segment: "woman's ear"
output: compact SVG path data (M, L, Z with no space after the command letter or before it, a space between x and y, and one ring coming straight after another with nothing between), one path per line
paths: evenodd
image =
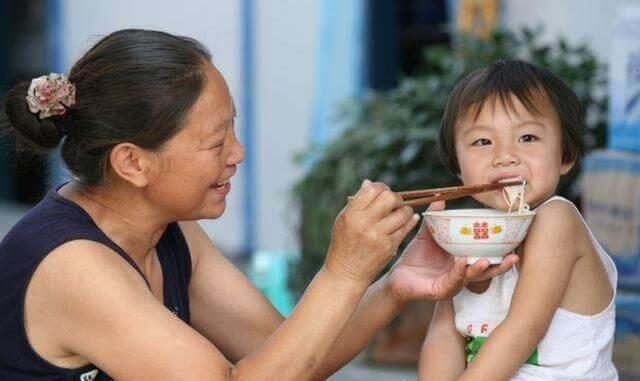
M109 157L110 162L113 172L126 181L137 187L143 187L147 185L149 181L149 174L153 159L151 153L132 143L122 143L115 146L111 151Z

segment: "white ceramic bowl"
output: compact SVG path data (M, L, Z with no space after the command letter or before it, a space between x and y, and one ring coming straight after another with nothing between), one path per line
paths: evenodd
M451 209L453 210L427 211L422 214L436 242L446 251L455 256L467 257L467 262L471 264L481 258L487 258L491 264L501 263L504 256L514 251L517 246L524 240L530 225L535 215L535 211L528 211L521 214L504 212L492 209Z

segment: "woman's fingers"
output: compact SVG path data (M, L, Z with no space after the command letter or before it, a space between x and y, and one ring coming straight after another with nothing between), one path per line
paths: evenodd
M468 267L466 258L456 258L454 262L454 276L455 274L454 280L462 286L467 276L467 273Z
M368 180L364 180L360 189L351 199L348 206L356 210L370 209L371 215L376 221L387 216L390 212L402 207L402 198L391 190L387 185L381 182L372 182Z
M386 218L393 211L398 209L402 209L403 204L400 196L393 192L385 185L386 189L379 193L375 200L370 204L371 213L373 217L377 220Z
M349 202L348 207L358 210L364 209L370 206L370 204L384 191L389 189L385 184L381 183L374 183L367 179L365 179L357 193L353 196Z
M406 225L408 221L412 219L414 213L412 207L405 206L391 212L380 222L380 226L381 230L387 233L393 233Z
M392 239L399 245L402 241L417 224L421 220L418 214L412 213L408 220L399 229L392 233Z
M490 267L490 263L486 258L481 258L474 263L468 266L466 270L466 274L465 276L466 280L471 282L480 280L480 279L485 273L485 271Z
M503 274L516 264L519 259L517 255L513 254L506 255L503 260L499 265L491 266L487 259L481 259L477 261L472 265L468 266L465 277L468 282L480 281L495 277Z
M370 280L384 267L395 254L401 240L416 223L410 208L403 208L401 198L382 183L375 183L364 181L360 190L352 197L347 205L342 211L334 224L329 252L325 261L326 266L340 273L363 280Z
M504 258L502 263L496 266L491 266L485 273L483 279L488 279L505 273L517 263L520 257L514 254L510 254Z
M466 262L466 258L456 258L454 262L453 267L450 271L442 288L435 294L431 296L434 300L437 300L451 297L459 292L460 289L465 285L466 277L467 266Z
M429 211L433 211L444 210L446 205L445 202L446 201L434 201L428 206L427 210Z

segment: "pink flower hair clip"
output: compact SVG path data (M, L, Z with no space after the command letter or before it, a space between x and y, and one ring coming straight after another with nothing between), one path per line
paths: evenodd
M29 109L32 113L38 113L40 119L44 119L54 115L65 115L67 108L75 106L75 87L64 75L56 73L49 73L51 74L32 79L26 98Z

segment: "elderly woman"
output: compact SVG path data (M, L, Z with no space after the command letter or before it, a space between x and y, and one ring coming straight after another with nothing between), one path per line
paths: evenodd
M383 184L366 181L337 218L324 264L288 319L284 319L235 267L226 260L195 220L222 216L231 180L245 155L234 131L235 106L224 81L205 49L197 41L156 31L122 30L103 38L74 65L68 77L52 73L11 89L4 106L19 144L43 150L59 146L74 180L54 189L13 228L0 245L0 379L16 381L109 380L301 380L324 379L355 356L369 340L411 301L440 299L457 292L467 279L483 279L503 272L515 262L514 256L492 269L485 261L468 267L437 248L426 229L420 231L389 274L370 284L395 254L400 243L418 222L417 215Z

